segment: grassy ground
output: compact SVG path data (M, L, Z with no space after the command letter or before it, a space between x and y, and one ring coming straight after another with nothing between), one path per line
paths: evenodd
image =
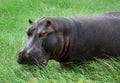
M34 66L26 66L28 65L22 66L17 64L16 61L16 56L18 49L24 45L25 43L26 36L25 31L25 29L29 27L27 20L30 18L34 20L44 16L49 16L53 15L58 16L66 16L64 17L76 15L93 14L101 13L111 11L120 11L120 0L0 0L0 83L120 83L120 59L102 60L97 61L99 62L90 61L92 62L87 62L79 67L76 67L73 69L68 70L60 68L59 63L58 63L54 61L49 61L49 63L45 68L41 68Z

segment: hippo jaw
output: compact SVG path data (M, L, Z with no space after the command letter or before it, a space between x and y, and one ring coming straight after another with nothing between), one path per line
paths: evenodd
M39 65L46 66L48 62L49 56L43 55L31 55L26 53L24 56L22 53L24 51L20 51L18 54L17 58L17 62L20 64L24 64L33 65ZM46 56L46 57L45 58L45 56Z

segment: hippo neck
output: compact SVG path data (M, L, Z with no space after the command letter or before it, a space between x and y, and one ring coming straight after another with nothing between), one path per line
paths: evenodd
M58 61L60 61L69 57L66 55L68 51L69 45L69 36L64 36L63 41L61 43L63 44L60 44L61 46L57 48L56 49L54 52L55 54L50 56L51 61L52 59Z
M50 56L49 60L50 59L51 60L55 60L59 62L62 60L65 60L70 56L66 55L69 49L70 41L70 34L69 36L70 32L69 28L70 29L69 27L71 27L68 23L68 21L71 21L69 19L60 17L57 17L52 19L56 21L54 22L57 22L59 30L62 31L62 38L61 38L57 41L59 41L59 44L55 49Z
M61 61L66 59L70 57L67 55L67 53L69 49L70 41L69 36L65 36L64 39L64 44L62 50L61 48L61 52L56 58L56 60L60 62Z
M64 30L65 31L65 35L62 37L64 37L64 41L63 48L62 48L59 50L53 51L56 53L52 55L51 54L50 59L55 60L62 63L66 62L71 61L70 58L71 56L76 54L76 50L73 49L75 49L79 50L75 47L77 47L77 45L79 45L77 41L80 40L77 38L80 38L82 34L78 33L83 30L80 29L81 25L77 20L70 18L63 18L61 19L56 20L58 19L55 20L58 22L59 26L59 28Z
M85 32L83 28L82 27L81 23L77 20L72 18L71 19L70 17L68 22L66 22L66 27L64 28L67 28L68 34L67 32L68 36L68 41L69 39L68 46L67 43L65 49L66 47L66 52L64 48L65 53L64 53L59 56L61 57L57 59L58 62L63 63L70 62L74 61L75 58L71 58L77 56L79 53L80 49L79 46L81 45L80 41L81 43L82 36L84 33Z

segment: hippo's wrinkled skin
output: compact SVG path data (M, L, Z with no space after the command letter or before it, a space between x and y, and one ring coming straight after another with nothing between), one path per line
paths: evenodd
M18 54L17 61L20 64L26 64L35 65L39 64L42 65L46 65L49 59L50 60L55 60L61 63L61 64L70 63L75 64L80 63L83 61L89 60L93 60L97 58L106 58L120 56L120 12L112 12L108 13L90 16L78 16L66 18L62 17L51 16L49 17L44 17L40 19L35 22L32 22L30 19L29 22L31 25L31 26L27 31L28 39L27 37L27 42L24 48L21 49Z

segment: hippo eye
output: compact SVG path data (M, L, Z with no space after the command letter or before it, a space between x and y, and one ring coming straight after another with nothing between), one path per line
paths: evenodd
M30 36L32 35L32 33L28 32L27 31L27 35Z
M26 30L27 36L31 36L32 34L33 33L29 32L29 30Z
M46 31L42 31L39 33L39 37L42 37L46 35Z

